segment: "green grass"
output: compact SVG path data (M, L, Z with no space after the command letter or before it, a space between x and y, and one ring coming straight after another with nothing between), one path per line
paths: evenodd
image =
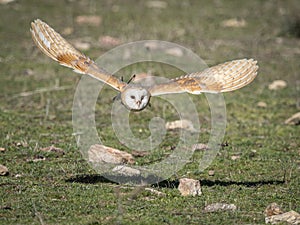
M300 39L292 34L300 33L297 29L299 6L297 1L176 1L169 1L166 9L146 8L146 1L45 1L16 1L6 5L0 5L0 31L1 37L0 66L0 146L7 150L0 153L0 163L8 167L9 175L0 177L0 224L264 224L263 211L269 203L276 202L286 211L293 210L300 212L300 177L299 126L285 125L284 121L299 110L299 61ZM59 32L68 27L74 27L74 33L65 36L68 40L89 37L93 47L84 53L95 59L110 49L97 45L98 36L107 35L119 38L125 43L139 40L156 39L178 43L190 49L211 65L237 58L254 58L258 60L260 68L258 76L252 84L238 91L224 95L227 109L227 127L223 146L211 165L203 173L196 172L203 153L197 152L186 166L170 178L154 188L167 195L161 197L143 189L111 182L95 172L82 157L76 144L72 124L72 106L74 94L80 77L69 70L61 67L46 57L34 46L29 33L30 22L36 18L44 19ZM96 121L98 132L105 145L131 151L120 143L114 133L110 119L112 99L117 93L106 86L96 105ZM153 116L161 116L167 121L178 119L178 114L173 114L172 107L164 105L158 100L153 99L153 107L143 112L134 114L130 117L133 133L145 139L149 134L148 123ZM178 70L162 64L140 63L117 72L127 80L136 71L152 71L155 75L169 77L182 74ZM163 142L151 155L136 160L138 164L150 164L158 161L172 153L172 147L178 140L179 132L168 132ZM209 139L210 113L205 96L191 96L198 110L202 131L198 142L205 142ZM177 179L183 177L200 179L203 195L196 197L182 197L176 187ZM217 202L232 203L238 207L235 212L202 213L203 208L208 204ZM100 15L103 21L99 27L76 25L75 18L79 15ZM225 28L221 26L222 21L232 18L243 18L247 23L245 28ZM56 86L67 86L67 90L46 92L23 97L19 93ZM275 79L284 79L287 83L286 89L271 91L266 86ZM53 145L64 149L64 155L43 152L38 149ZM259 100L268 103L266 108L256 107ZM208 170L215 170L215 176L208 176ZM232 160L232 155L239 155L240 159ZM46 160L35 161L42 158Z

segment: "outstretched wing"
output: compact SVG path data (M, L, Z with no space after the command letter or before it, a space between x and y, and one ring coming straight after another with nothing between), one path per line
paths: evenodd
M235 90L243 87L250 83L256 77L258 68L257 61L250 59L243 59L239 60L235 60L221 64L208 68L203 71L189 74L173 79L168 82L152 86L149 90L152 96L163 95L161 94L179 93L186 92L194 94L199 94L203 92L217 93L222 92L227 92Z
M38 19L31 23L31 30L32 37L36 45L48 56L54 60L59 62L61 65L72 68L76 72L80 73L87 74L111 86L120 92L126 85L126 83L121 81L101 68L97 66L95 62L76 49L69 43L59 34L47 24Z

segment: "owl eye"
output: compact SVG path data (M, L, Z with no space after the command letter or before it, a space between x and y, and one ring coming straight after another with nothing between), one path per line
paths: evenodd
M131 99L135 99L135 96L131 95L130 97Z
M141 96L141 100L145 99L144 98L144 96Z

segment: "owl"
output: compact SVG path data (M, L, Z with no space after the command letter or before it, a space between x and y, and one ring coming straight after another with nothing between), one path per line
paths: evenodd
M88 75L109 85L116 90L120 92L119 96L123 105L128 109L134 111L139 111L144 109L149 103L151 97L158 95L187 92L192 94L211 93L219 93L233 91L241 88L253 81L257 74L258 68L257 61L250 59L242 59L226 62L206 69L200 72L195 72L172 79L167 82L146 87L136 83L125 82L119 79L98 66L95 62L76 49L69 43L58 33L47 24L39 19L37 19L31 23L31 30L32 37L35 43L40 49L45 54L62 65L71 68L76 72Z

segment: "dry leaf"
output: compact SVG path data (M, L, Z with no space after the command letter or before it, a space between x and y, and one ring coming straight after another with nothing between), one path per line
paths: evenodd
M215 203L208 205L204 208L204 212L208 212L225 211L234 211L238 208L233 204L219 203Z
M88 152L88 157L90 162L95 163L111 163L115 164L130 163L130 164L134 163L134 159L132 155L126 152L99 144L97 144L91 146Z
M92 15L80 15L82 16L77 16L75 20L77 24L81 25L85 25L98 26L101 24L102 18L100 16Z
M63 149L56 147L52 145L53 146L43 147L45 148L40 148L41 151L48 152L52 152L57 153L61 155L64 155L65 153Z
M271 84L270 83L268 87L269 89L270 90L277 90L285 88L287 85L286 81L282 80L274 80Z
M182 196L189 196L187 195L197 196L202 194L200 183L200 181L198 180L191 179L187 178L183 178L178 181L180 182L178 188Z

